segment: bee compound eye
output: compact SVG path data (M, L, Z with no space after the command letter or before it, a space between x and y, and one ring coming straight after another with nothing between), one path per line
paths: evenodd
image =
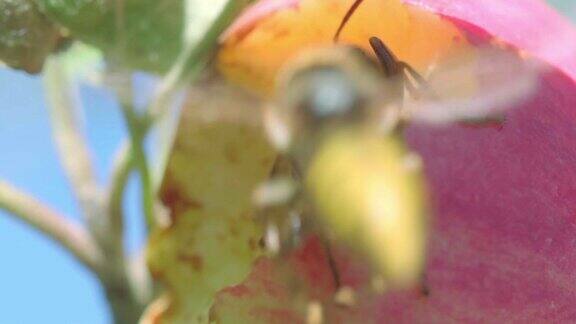
M306 95L302 108L307 109L306 113L310 115L314 120L319 120L341 116L344 116L350 113L356 105L358 98L357 89L355 85L344 72L336 69L327 70L321 70L311 77L309 90Z
M288 94L295 114L297 118L314 125L318 125L327 120L342 119L356 113L356 109L359 105L360 97L358 87L346 72L341 69L333 67L317 67L303 72L295 77L292 81L291 93Z

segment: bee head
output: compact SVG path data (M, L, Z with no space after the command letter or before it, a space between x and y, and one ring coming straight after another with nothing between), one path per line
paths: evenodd
M281 150L287 150L301 142L311 142L336 128L363 125L372 118L376 107L382 107L386 91L386 82L373 60L358 48L349 46L331 46L331 47L310 51L292 61L281 73L277 83L276 100L267 111L266 126L274 144Z

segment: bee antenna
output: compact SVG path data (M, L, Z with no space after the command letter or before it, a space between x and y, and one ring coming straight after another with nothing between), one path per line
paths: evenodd
M355 1L350 8L349 8L341 22L333 38L333 40L336 44L338 42L340 35L343 29L349 20L364 0L355 0Z

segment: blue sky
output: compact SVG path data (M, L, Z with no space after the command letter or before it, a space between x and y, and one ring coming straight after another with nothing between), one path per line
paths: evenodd
M69 323L94 324L109 323L108 313L97 280L55 244L5 213L0 212L0 310L4 323ZM24 73L0 69L0 151L0 177L31 193L71 217L78 218L78 211L71 197L71 193L57 157L52 141L47 109L42 90L42 80L37 77L31 77ZM90 87L82 87L82 94L87 113L88 136L95 153L95 161L101 180L105 182L114 152L126 133L114 100L107 91ZM129 192L131 238L129 244L133 250L138 244L141 225L137 219L138 210L137 206L136 181L132 181Z

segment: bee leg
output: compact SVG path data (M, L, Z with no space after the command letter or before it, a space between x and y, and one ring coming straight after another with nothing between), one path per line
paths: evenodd
M409 92L411 96L418 99L424 96L428 98L433 99L437 97L432 90L427 80L411 66L407 62L400 61L398 63L405 72L412 79L406 79L405 85Z
M300 245L302 237L302 229L304 225L302 221L301 214L298 210L294 209L289 212L287 221L289 226L287 226L289 231L288 236L288 243L290 249L295 248Z
M429 297L431 293L426 274L425 273L422 277L420 284L419 289L420 294L424 297Z
M289 200L273 205L266 206L257 213L257 219L263 223L265 230L263 240L265 250L272 256L283 256L299 244L300 240L301 224L300 215L294 207L293 197Z
M253 201L257 207L261 209L274 208L281 209L279 208L289 209L293 206L300 195L299 181L300 181L295 162L288 157L280 156L276 160L270 175L269 179L257 187L253 195Z
M272 171L270 179L263 184L255 191L254 200L257 206L260 207L259 218L265 222L265 233L263 241L267 251L272 255L281 256L286 254L300 244L302 231L305 224L303 224L302 213L305 208L306 204L304 197L302 193L301 182L302 175L296 161L287 156L280 156L277 160Z
M335 290L338 291L342 286L340 274L333 254L331 249L330 244L327 240L323 239L322 238L322 243L324 247L327 258L329 268L334 282Z
M395 77L402 76L401 74L403 67L402 62L398 60L391 50L390 50L380 38L376 37L370 37L369 42L381 66L386 77Z
M423 297L429 297L430 295L430 290L428 286L424 283L422 283L420 288L420 292Z
M382 40L377 37L370 37L369 42L384 72L387 77L400 77L405 81L401 82L404 83L412 96L419 97L422 93L434 97L430 87L426 79L407 63L399 60L389 48L385 44ZM412 84L410 80L406 78L406 75L410 76L416 84Z
M335 290L333 297L333 301L337 306L342 307L352 307L356 304L356 300L355 291L351 287L343 285L339 271L330 244L326 239L322 239L322 243L324 247L328 263L329 268L333 279Z
M269 221L265 226L265 232L263 238L262 237L264 247L266 252L272 256L276 256L279 255L282 247L280 241L280 235L278 227L275 222Z
M398 62L398 63L410 76L411 77L417 82L420 87L429 87L426 79L411 66L407 63L402 61Z
M294 201L298 196L298 184L292 178L280 176L277 176L269 179L258 187L253 194L253 201L260 210L275 209L288 209L293 205Z
M406 80L406 81L404 84L409 93L413 98L418 99L421 97L421 92L410 80Z

